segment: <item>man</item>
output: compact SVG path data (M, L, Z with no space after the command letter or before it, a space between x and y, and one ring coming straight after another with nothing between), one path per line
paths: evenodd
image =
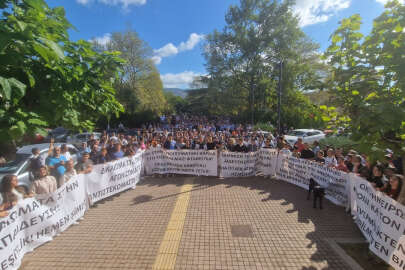
M29 176L31 181L32 181L39 176L39 170L45 163L43 159L40 155L40 151L39 148L35 148L32 148L31 153L32 151L33 156L30 161L29 170Z
M236 152L240 152L247 153L248 151L247 147L246 146L243 142L243 139L241 138L238 139L238 143L239 144L235 145L234 150Z
M82 157L81 159L76 166L76 170L78 174L87 174L91 172L93 167L93 163L90 159L90 154L86 152L85 152Z
M176 145L176 141L173 139L173 135L171 134L169 134L167 139L164 143L163 147L165 148L163 149L170 150L174 150Z
M55 146L53 150L53 154L52 156L48 156L47 165L51 171L51 175L53 175L57 180L58 187L59 187L63 184L64 178L64 174L66 170L64 166L67 161L68 160L64 157L66 156L61 155L61 151L60 147L56 146Z
M111 160L116 160L120 159L124 157L124 153L121 149L121 145L120 143L116 143L114 146L113 151L111 153Z
M36 194L45 194L55 192L57 189L57 183L56 179L52 176L49 175L45 166L41 166L39 170L39 178L36 179L31 186L29 194L32 196Z
M301 158L306 159L307 159L311 160L315 158L315 155L313 151L309 148L309 144L308 143L304 143L304 147L302 151L301 152Z

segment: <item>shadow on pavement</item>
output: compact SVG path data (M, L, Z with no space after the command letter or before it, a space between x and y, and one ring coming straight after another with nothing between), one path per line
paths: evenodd
M315 229L311 232L307 233L306 238L311 241L305 248L316 247L316 252L310 257L311 261L320 263L327 261L328 266L322 269L351 269L347 265L342 263L342 259L336 254L323 239L328 238L349 238L358 237L362 235L352 220L351 216L345 212L344 208L335 205L325 199L323 203L324 210L312 208L312 200L307 200L307 191L299 187L279 180L260 177L236 178L230 178L222 179L215 177L176 176L172 177L161 178L149 177L144 178L138 185L143 186L159 186L172 185L181 186L187 177L192 177L194 181L194 186L190 193L220 185L222 185L229 190L235 187L242 187L253 191L257 191L257 197L262 203L266 203L270 201L279 201L281 206L292 206L286 212L287 215L294 214L298 215L297 223L312 223ZM181 192L160 197L144 199L149 195L142 195L133 199L133 205L139 204L174 196L178 196ZM306 267L302 266L301 270L312 270L319 269L312 266Z

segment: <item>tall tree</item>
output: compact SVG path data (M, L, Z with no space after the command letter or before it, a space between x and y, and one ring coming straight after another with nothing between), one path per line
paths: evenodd
M84 41L70 42L67 30L72 27L65 17L65 10L60 7L50 9L43 0L29 0L21 1L1 0L0 5L0 61L0 139L4 141L18 140L24 135L43 131L45 127L60 125L76 130L85 129L92 129L100 116L119 113L124 109L115 98L115 92L112 85L118 74L118 70L123 61L116 52L104 53L98 53L92 50L90 43Z
M121 56L126 60L120 80L115 85L118 93L117 96L126 109L127 119L134 119L138 113L143 117L148 114L148 118L152 118L163 112L166 107L166 102L163 91L163 86L159 73L151 59L152 51L148 44L140 38L138 34L133 30L128 29L124 32L116 32L112 34L111 40L105 47L110 51L117 51L121 52Z
M218 112L222 113L239 115L247 121L253 112L257 121L266 112L274 115L277 104L276 95L279 79L279 62L284 62L282 85L283 91L283 98L288 107L283 107L284 112L296 106L305 106L310 103L306 102L296 103L303 99L295 99L297 91L302 90L315 85L314 81L319 80L319 76L316 71L316 67L320 64L319 56L316 52L319 46L311 42L298 26L298 19L292 14L292 6L295 1L288 0L284 1L268 0L241 0L239 6L231 6L226 16L226 27L221 31L215 31L207 37L205 54L209 76L207 77L208 85L218 95L217 99L218 103L217 108ZM286 122L292 118L284 118Z
M342 21L339 27L333 34L331 38L331 44L326 53L333 71L333 76L330 81L329 85L336 104L342 108L344 113L350 120L349 126L353 134L353 138L360 142L363 151L376 158L381 157L387 147L399 153L405 154L405 64L404 54L405 50L405 6L396 1L392 1L386 4L384 12L374 20L372 32L364 38L359 31L362 20L358 14Z

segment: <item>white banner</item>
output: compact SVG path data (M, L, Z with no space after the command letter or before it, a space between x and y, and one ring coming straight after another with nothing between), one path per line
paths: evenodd
M221 152L220 157L220 177L241 177L254 176L256 173L256 165L258 156L258 152L245 153L229 152Z
M308 178L312 178L320 185L325 188L325 197L332 202L338 205L347 206L348 202L348 195L349 185L348 174L344 172L326 166L315 162L310 162L308 169Z
M350 179L353 188L352 192L356 195L352 197L355 201L352 204L355 216L355 221L365 237L369 242L369 249L396 269L404 269L405 263L405 240L403 236L405 232L405 207L391 198L380 192L375 190L369 182L354 174L350 174Z
M89 195L90 204L94 204L96 202L128 189L130 188L134 188L139 181L142 167L142 151L134 156L125 158L112 162L106 164L102 164L94 166L92 172L86 175L87 191Z
M292 156L288 155L278 154L278 163L276 171L276 177L281 180L297 185L307 190L309 187L308 166L309 167L311 162L307 160L303 159L296 158Z
M349 185L348 174L315 162L286 155L280 154L276 173L277 178L284 181L297 185L308 190L309 188L309 179L312 178L321 186L325 189L325 197L332 202L338 205L345 206L348 204L348 197Z
M277 163L278 159L278 153L277 149L271 149L261 148L258 154L257 164L256 168L258 172L266 176L274 176L276 172Z
M145 170L147 175L158 174L169 174L167 173L203 176L217 176L217 150L165 150L161 148L154 148L146 151L144 155Z
M42 244L51 240L53 236L65 230L76 221L83 216L88 207L87 198L84 179L83 175L77 175L66 183L55 192L51 194L39 195L35 198L24 199L19 202L9 212L9 216L0 220L0 231L1 235L0 246L0 260L1 269L17 269L20 265L24 254L31 251Z

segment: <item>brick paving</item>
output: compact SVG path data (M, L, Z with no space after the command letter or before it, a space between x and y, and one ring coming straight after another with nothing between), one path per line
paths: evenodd
M180 244L178 248L175 269L298 269L303 270L326 269L350 269L323 239L328 238L359 238L361 234L344 210L325 200L323 210L313 209L311 202L306 200L306 191L298 187L281 181L259 178L222 179L206 177L193 177L193 189L190 196ZM32 253L25 256L21 269L151 269L156 259L175 204L185 177L174 178L147 178L140 183L136 189L125 192L90 209L78 226L73 226L52 241L38 248Z

